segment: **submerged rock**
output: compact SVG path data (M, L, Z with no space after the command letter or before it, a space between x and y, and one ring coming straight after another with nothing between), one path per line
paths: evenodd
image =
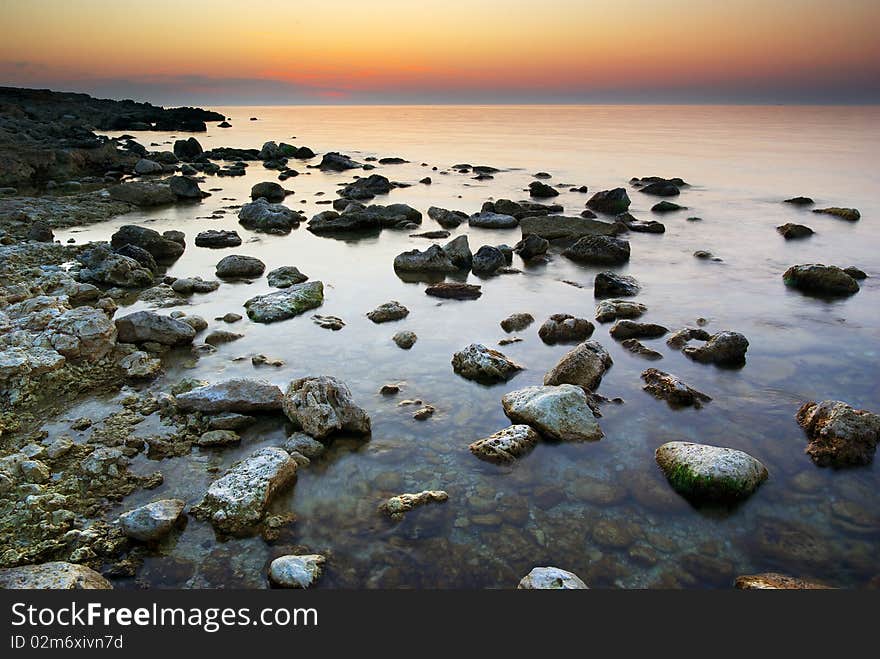
M184 411L196 411L209 414L224 413L236 413L245 414L275 412L282 410L283 394L277 386L266 381L241 378L236 378L195 388L187 392L176 395L177 407Z
M673 333L666 341L667 345L674 349L682 349L690 340L696 340L709 341L711 336L707 331L700 328L684 328Z
M711 401L711 397L690 387L673 375L654 368L650 368L644 371L641 376L645 381L644 390L659 399L665 400L673 407L693 406L698 409L702 406L702 403Z
M244 303L248 316L253 322L266 323L272 323L294 317L323 304L323 283L319 281L310 281L291 286L276 292L251 298Z
M503 395L502 402L505 414L515 423L529 425L545 437L563 441L599 440L604 435L596 420L585 393L581 387L569 384L563 384L556 386L532 386Z
M811 198L803 196L799 196L784 200L784 203L788 203L794 205L812 205L815 201Z
M320 439L337 432L343 432L361 435L370 434L371 424L369 415L354 403L351 392L345 383L333 377L327 376L301 378L291 382L283 399L283 410L287 417L307 434L315 438Z
M176 202L177 198L168 185L150 182L137 181L123 183L112 186L109 190L110 199L126 202L136 206L149 207L172 204Z
M667 333L668 329L661 325L650 323L642 323L627 319L622 319L615 322L610 331L611 336L616 339L620 340L632 338L657 338Z
M463 300L468 299L478 299L482 294L480 285L476 285L457 282L441 282L425 288L425 294L432 296L442 298Z
M631 202L628 196L627 191L623 188L614 188L616 189L602 191L595 193L586 204L588 208L603 213L616 215L627 211Z
M565 354L553 368L544 377L544 385L574 384L590 391L595 390L599 385L605 372L613 365L613 360L606 350L598 343L594 341L587 341L580 344Z
M620 319L632 319L640 317L647 312L647 307L643 304L633 301L614 299L610 300L604 300L599 303L596 308L596 318L597 322L604 323Z
M486 347L480 344L471 344L453 355L452 364L454 372L465 378L486 384L507 381L523 368L498 351Z
M628 240L607 236L584 236L570 247L563 251L563 255L574 261L591 264L608 265L619 265L627 262L630 257L630 246Z
M462 211L449 210L433 206L428 209L427 213L429 217L437 222L442 227L448 229L457 227L463 222L468 221L468 215Z
M398 301L393 300L379 306L366 314L371 321L377 324L399 320L403 319L409 314L409 310Z
M830 587L816 582L777 573L764 573L752 575L742 575L737 577L735 581L735 587L738 589L749 590L753 589L762 590L814 590L829 589Z
M713 334L703 346L686 346L683 351L685 355L696 361L721 365L740 365L745 363L745 358L749 343L745 336L737 332L726 331Z
M583 318L577 318L569 314L554 314L547 319L539 329L538 334L542 341L549 345L569 342L582 341L592 335L594 328L593 323Z
M415 508L421 506L434 502L442 503L448 500L448 495L445 491L439 490L425 491L413 494L411 493L401 494L390 498L379 506L379 511L394 521L398 521L402 520L405 514Z
M851 295L859 291L859 285L857 281L837 266L828 266L821 264L792 265L783 275L783 280L786 285L806 292L835 296Z
M57 561L39 564L0 569L0 589L55 590L71 590L112 589L111 583L97 572L84 565Z
M120 318L115 321L118 340L127 343L155 342L164 345L182 345L192 343L196 333L192 327L182 321L166 316L162 316L150 311L139 311Z
M631 353L645 358L651 360L658 360L663 358L662 353L649 348L633 337L622 341L621 345Z
M305 589L313 586L320 577L323 571L323 566L326 561L324 556L316 554L309 555L287 555L274 559L269 566L269 579L273 585L285 588Z
M590 589L579 577L572 573L555 567L534 567L519 583L516 589L530 589L547 590L560 589L564 590L571 589Z
M175 526L180 519L185 507L185 501L178 499L163 499L140 507L123 514L119 517L119 521L125 535L133 539L144 542L154 542L166 536Z
M768 476L768 471L761 462L744 452L730 448L676 441L664 444L655 451L655 460L674 489L686 498L699 502L728 502L747 498Z
M470 452L479 458L490 462L503 464L512 462L531 451L541 438L529 425L512 425L485 438L477 440L469 445Z
M810 441L805 451L817 466L847 467L870 464L873 460L877 445L880 441L880 415L864 410L857 410L842 401L827 400L817 403L812 401L804 404L797 412L796 419L798 423L805 431Z
M629 213L622 213L616 217L616 220L625 226L629 230L634 232L651 233L659 234L660 233L665 233L665 225L659 222L653 220L643 221L637 219Z

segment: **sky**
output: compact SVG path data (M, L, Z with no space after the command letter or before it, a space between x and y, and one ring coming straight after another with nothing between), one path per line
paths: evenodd
M115 0L0 0L0 84L85 92L101 97L145 100L164 105L523 103L880 103L880 0L153 0L138 3Z

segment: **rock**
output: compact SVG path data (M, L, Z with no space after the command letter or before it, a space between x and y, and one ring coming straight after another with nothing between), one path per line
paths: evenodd
M286 193L285 189L276 182L270 181L268 182L261 182L254 185L251 189L250 195L252 200L256 200L260 198L265 198L267 202L281 202L285 199Z
M373 198L378 195L389 193L394 187L392 183L384 176L377 174L373 174L367 177L359 179L343 188L339 193L341 197L354 200L368 200Z
M308 280L308 277L300 272L296 266L282 266L269 272L267 276L267 281L269 285L278 288L288 288L294 285L302 283Z
M735 587L738 589L748 590L752 589L763 590L814 590L829 589L830 587L819 583L806 580L777 573L763 573L754 575L742 575L737 577L735 581Z
M214 346L219 345L237 340L243 337L244 335L239 333L231 332L229 330L214 330L207 335L204 339L204 343Z
M227 323L233 323L238 321L244 318L239 314L230 312L223 315L223 316L215 318L215 320L220 320Z
M520 226L523 237L534 235L547 240L575 240L584 236L597 235L613 236L626 231L625 227L617 222L613 223L591 219L587 217L570 217L554 215L524 217L520 222Z
M476 274L489 275L494 274L497 270L506 266L507 262L503 253L497 248L492 246L484 245L473 255L472 266L472 271Z
M194 443L201 447L220 447L239 443L241 439L239 435L232 430L220 429L208 431L202 434Z
M179 319L183 322L187 324L191 327L198 333L207 329L208 325L207 321L201 317L196 315L188 315Z
M325 453L326 447L322 443L301 432L296 432L288 438L284 445L284 449L290 453L298 453L312 460L316 459Z
M503 395L502 403L505 414L515 423L529 425L544 437L564 441L598 440L603 436L584 391L581 387L570 384L563 384L554 386L532 386Z
M218 531L235 535L245 535L262 521L266 508L275 494L296 477L297 464L285 450L275 447L264 447L234 465L222 476L210 485L203 499L192 512L198 516L208 519Z
M528 260L546 254L549 248L549 241L535 234L528 234L519 242L515 245L514 249L520 256L524 260Z
M152 379L158 377L162 371L162 363L160 359L152 356L146 352L142 351L136 351L120 359L119 364L125 373L126 377L134 379Z
M511 463L530 452L538 442L540 437L529 425L513 425L489 436L471 443L468 450L479 458L491 462L501 464Z
M749 344L745 336L737 332L726 331L713 334L706 343L701 346L686 346L683 351L685 355L696 361L721 365L740 365L745 363L745 357Z
M813 235L814 231L810 228L804 225L792 223L787 223L777 227L777 231L787 240L798 239L807 237Z
M610 331L612 337L619 340L631 338L657 338L667 333L668 329L661 325L649 323L642 323L627 319L623 319L615 322Z
M761 462L744 452L734 449L676 441L664 444L655 451L656 461L673 488L684 497L697 502L727 502L748 498L768 476L768 471Z
M283 394L278 387L266 381L240 378L236 378L195 388L187 392L176 395L177 407L184 411L196 411L209 414L226 413L237 413L244 414L278 412L282 409Z
M619 265L627 262L630 257L630 246L628 240L606 236L586 236L581 238L570 247L563 251L563 255L572 260L583 263L605 265Z
M118 518L123 531L127 537L143 542L152 542L162 539L171 531L180 519L185 507L185 501L178 499L163 499L145 505L123 514Z
M142 158L134 165L134 172L139 175L163 174L164 170L162 164L148 159Z
M520 331L526 328L534 322L534 319L532 315L527 313L518 313L510 316L501 321L500 325L504 331L509 333L516 331Z
M409 493L399 495L392 497L379 506L379 511L394 521L398 521L402 520L405 514L415 508L433 502L444 502L448 500L448 495L445 491L438 490L434 491L425 491L413 494Z
M305 589L313 586L320 577L323 571L323 566L326 560L324 556L316 554L309 555L287 555L274 559L269 565L269 579L273 585L284 588L290 588Z
M613 360L606 350L598 343L594 341L585 341L566 353L553 368L545 376L543 381L544 385L552 385L571 384L579 386L589 391L595 390L599 385L605 372L612 366Z
M415 333L410 331L402 331L395 334L392 339L398 347L409 350L416 342L417 338Z
M635 338L631 338L623 340L621 345L630 352L634 354L650 360L658 360L663 358L663 355L659 352L647 347Z
M850 266L843 269L844 273L856 280L863 280L867 278L867 274L860 269L854 266Z
M352 160L347 156L334 152L329 152L324 155L319 166L320 169L326 171L343 171L351 169L360 168L360 164Z
M448 229L457 227L463 222L468 221L468 215L460 211L449 210L433 206L428 209L427 213L429 217L437 222L442 227Z
M350 390L344 382L329 376L301 378L290 383L283 400L283 409L286 415L295 425L314 438L320 439L337 432L342 432L366 436L371 430L370 418L366 411L354 404Z
M666 197L679 195L680 193L679 187L670 180L659 179L651 182L639 188L639 191L647 194Z
M597 273L594 282L594 296L598 298L607 297L636 296L640 291L640 285L636 279L632 276L622 275L609 271Z
M45 223L41 221L36 221L31 226L27 234L27 240L50 243L54 241L54 235L50 227Z
M409 310L399 302L393 300L379 306L365 315L373 322L378 324L381 323L399 320L405 318L409 314Z
M809 293L837 296L851 295L859 291L859 285L854 279L837 266L828 266L821 264L792 265L783 275L783 280L786 285Z
M641 376L646 383L642 389L657 398L665 400L673 407L693 406L698 409L702 407L702 403L711 401L711 397L690 387L673 375L654 368L650 368L644 371Z
M291 286L274 293L254 297L246 301L244 305L248 316L253 322L272 323L294 317L323 304L323 283L319 281L310 281Z
M796 415L797 422L805 431L810 441L805 451L817 466L831 466L837 468L870 464L880 440L880 415L864 410L857 410L842 401L825 400L819 403L810 401L801 406Z
M240 255L229 255L220 260L217 264L215 272L216 276L222 279L256 278L261 276L265 270L265 264L255 257Z
M848 221L858 221L860 218L860 213L857 209L851 208L829 207L830 208L817 209L813 209L812 213L825 214L831 215Z
M197 234L195 241L195 245L200 247L211 248L216 248L235 247L241 245L242 240L235 230L208 230Z
M623 188L615 188L615 189L597 192L587 201L587 207L595 211L613 215L616 215L627 211L631 202L625 189Z
M575 317L569 314L554 314L545 321L539 329L538 333L543 342L549 345L560 343L581 341L590 337L594 330L594 324L586 319Z
M153 342L170 346L190 344L193 340L196 332L191 326L179 320L166 316L162 316L150 311L139 311L116 319L115 324L119 341L129 343Z
M110 188L109 194L112 200L127 202L136 206L148 207L171 204L175 202L177 198L168 185L155 183L141 182L128 182L116 185Z
M26 482L40 484L45 483L50 479L51 475L50 469L46 464L39 460L23 460L19 465L19 469L23 477Z
M398 254L394 260L394 269L403 272L432 272L445 273L454 272L459 269L452 261L447 253L438 245L432 245L423 252L415 249Z
M449 231L443 230L437 231L431 231L420 233L413 234L409 234L409 237L432 239L443 239L447 238L451 235Z
M238 213L239 223L246 228L259 232L281 235L288 233L304 219L302 215L280 203L272 203L261 195L253 201L242 206Z
M529 184L530 197L539 198L549 198L558 196L559 192L551 186L548 185L539 181L534 181Z
M535 567L518 584L517 589L588 589L589 587L578 577L573 573L554 567Z
M108 315L98 308L84 306L65 311L48 322L43 333L44 340L48 341L52 349L71 360L84 360L90 362L98 361L107 355L114 349L117 338L117 332L113 322ZM31 359L32 366L36 366L36 360ZM35 356L32 351L31 357Z
M341 330L345 326L345 322L341 318L333 316L316 314L312 316L312 320L319 326L325 329L329 329L333 331Z
M179 243L163 236L154 230L134 225L124 225L112 235L110 244L115 250L127 245L133 245L145 250L159 263L171 263L180 257L184 251L184 247Z
M784 203L787 203L795 205L811 205L815 202L810 197L799 196L784 200Z
M196 138L192 137L185 139L179 139L174 142L173 149L175 156L182 160L191 160L203 153L203 148Z
M470 249L467 235L461 235L452 240L443 247L443 251L454 266L460 269L467 270L471 268L473 261L473 255Z
M471 344L453 355L452 364L454 372L465 378L485 384L491 384L497 382L507 381L523 368L499 352L480 344Z
M10 568L0 569L0 589L55 590L71 590L112 589L112 585L99 573L84 565L58 561Z
M666 342L668 346L674 349L682 349L690 340L696 340L709 341L711 335L706 331L700 328L684 328L675 332L668 338Z
M624 213L617 216L616 221L619 222L629 230L633 232L652 233L656 234L665 232L665 225L659 222L653 220L643 221L637 219L629 213Z
M436 410L435 406L430 405L426 405L418 409L413 415L413 419L421 421L426 420L432 416Z
M687 206L682 206L678 204L664 200L656 204L651 208L652 212L661 213L673 212L680 210L687 210Z
M204 280L200 277L177 278L171 285L172 290L183 295L189 295L195 293L201 293L201 294L213 292L219 288L219 282L215 280Z
M476 285L457 282L442 282L429 286L424 290L427 295L441 298L465 300L466 299L478 299L482 294L480 285Z
M491 212L481 212L470 216L468 219L469 226L474 227L490 229L500 229L513 228L519 225L519 220L511 215L502 214Z
M235 413L222 413L210 416L207 420L207 426L209 430L237 430L245 428L253 424L256 420L253 416Z
M171 192L179 199L185 199L190 200L197 199L199 200L208 195L202 192L197 181L190 177L186 176L173 176L168 181Z
M232 127L230 123L225 120L218 124L217 123L217 127L222 128L230 128Z
M619 319L631 319L640 317L647 312L647 307L643 304L637 302L617 299L604 300L599 303L596 308L596 320L601 323L604 323Z

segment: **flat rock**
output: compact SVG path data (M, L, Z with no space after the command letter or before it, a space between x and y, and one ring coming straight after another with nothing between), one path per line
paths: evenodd
M482 294L480 285L476 285L457 282L441 282L430 286L425 289L426 294L434 297L463 300L468 299L478 299Z
M611 336L616 339L621 340L631 338L657 338L667 333L668 329L661 325L650 323L642 323L628 319L622 319L615 322L610 331Z
M140 311L118 318L115 322L118 340L127 343L153 342L172 346L192 343L196 332L190 325L169 316L162 316L150 311Z
M199 247L210 248L221 248L241 246L242 240L235 230L212 230L214 229L197 233L195 240L195 245Z
M526 217L519 222L523 238L533 235L547 240L570 239L575 240L583 237L592 235L613 236L625 231L624 227L616 223L607 222L584 217L573 217L553 215L542 215L538 216Z
M585 236L563 251L563 255L572 260L581 263L601 265L620 265L630 260L630 246L628 240L607 236Z
M196 388L176 396L177 404L180 409L186 411L196 411L210 414L231 412L245 414L264 412L276 412L282 409L283 394L278 387L266 381L241 378L236 378Z
M251 298L244 303L248 316L253 322L266 323L272 323L294 317L322 305L323 301L323 283L319 281L310 281L290 286L277 292Z
M514 228L518 226L520 221L513 216L499 213L487 212L475 213L468 218L468 222L469 226L473 227L491 229L503 229Z
M852 208L832 207L817 209L813 209L812 213L824 214L831 215L852 222L860 220L860 212L856 209Z

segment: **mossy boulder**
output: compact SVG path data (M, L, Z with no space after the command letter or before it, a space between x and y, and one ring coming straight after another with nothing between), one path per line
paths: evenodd
M299 315L309 310L320 306L323 302L323 283L319 281L312 281L293 285L277 292L251 298L244 305L247 310L248 317L254 322L265 323L276 322Z
M685 442L669 442L659 447L655 452L655 459L672 486L679 494L696 503L711 502L733 502L748 498L768 476L767 468L758 460L744 452L735 449Z

